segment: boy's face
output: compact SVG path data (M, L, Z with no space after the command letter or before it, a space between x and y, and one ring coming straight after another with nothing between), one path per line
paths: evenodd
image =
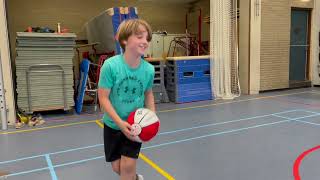
M124 51L129 51L134 54L138 56L140 56L144 55L144 54L147 49L149 45L149 42L147 41L148 33L146 30L146 28L144 26L140 25L139 27L139 31L135 33L134 33L130 36L126 42L125 47L126 50Z

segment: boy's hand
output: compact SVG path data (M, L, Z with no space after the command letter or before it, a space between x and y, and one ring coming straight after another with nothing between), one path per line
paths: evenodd
M124 134L127 138L133 141L133 136L131 132L131 126L128 122L124 121L122 121L120 125L119 126L119 127Z

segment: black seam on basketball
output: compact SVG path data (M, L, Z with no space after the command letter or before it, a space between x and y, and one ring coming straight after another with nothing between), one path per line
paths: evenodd
M138 123L139 125L141 122L149 112L147 112Z

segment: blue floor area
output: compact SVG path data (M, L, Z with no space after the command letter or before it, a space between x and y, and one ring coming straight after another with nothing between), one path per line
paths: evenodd
M241 180L256 179L279 179L284 180L294 179L292 167L297 157L303 152L319 144L320 112L320 89L301 89L296 90L267 93L256 96L244 96L233 101L208 101L178 105L172 104L162 104L158 106L158 114L161 121L161 130L157 137L152 141L143 145L141 152L153 161L160 167L176 179L237 179ZM53 180L62 179L112 179L119 179L113 172L109 164L105 163L103 153L102 129L94 122L90 123L15 134L0 135L0 144L3 144L0 156L0 170L9 172L8 179L49 179ZM319 157L320 153L316 151L300 166L302 179L316 179L320 176L320 172L313 169L319 166L319 162L315 161L313 157ZM166 179L145 161L138 159L138 171L147 179ZM91 120L86 115L81 121ZM101 115L96 115L92 120Z

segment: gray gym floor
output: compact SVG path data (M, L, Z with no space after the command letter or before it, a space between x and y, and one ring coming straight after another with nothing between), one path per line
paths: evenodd
M203 179L210 180L289 180L294 179L294 172L307 180L319 179L320 153L320 101L320 88L306 88L291 90L270 92L252 96L242 96L234 100L226 100L206 101L183 104L159 104L157 108L159 117L161 121L161 130L157 137L152 141L143 145L141 153L152 162L147 161L143 158L138 159L138 172L144 175L146 180L170 179L185 180ZM26 127L19 130L11 129L7 131L0 131L0 171L5 171L9 173L7 180L74 180L115 180L119 178L111 171L111 166L104 161L102 130L96 120L101 119L101 114L66 115L65 116L47 117L47 122L45 126L30 129Z

